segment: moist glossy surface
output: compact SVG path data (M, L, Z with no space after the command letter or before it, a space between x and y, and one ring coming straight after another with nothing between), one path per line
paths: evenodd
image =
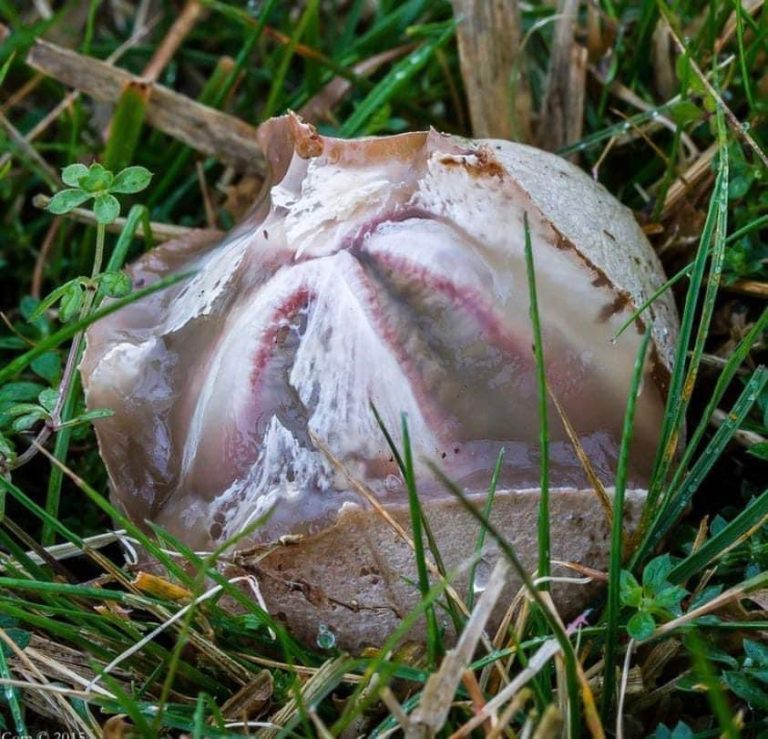
M533 244L548 380L604 484L612 484L629 381L642 325L634 326L613 344L610 337L634 310L632 291L616 286L557 226L558 218L531 195L512 172L533 150L499 142L472 142L432 133L348 142L320 137L293 117L267 123L263 133L274 181L250 217L220 243L190 242L163 245L132 266L133 283L143 286L174 271L194 270L190 280L137 302L91 327L83 370L89 406L113 408L114 416L98 422L99 439L117 500L136 520L153 519L195 547L210 547L271 512L271 518L250 537L261 542L288 533L315 531L330 524L345 501L361 501L348 478L360 479L387 504L405 500L400 474L369 406L373 403L398 441L401 414L407 414L421 495L426 500L447 495L431 478L424 461L434 460L470 493L484 492L501 446L507 450L500 485L507 488L534 488L539 474L537 398L524 252L524 213L528 216ZM630 482L641 487L647 479L663 404L657 377L665 371L664 347L657 346L640 395ZM552 485L583 488L588 482L556 412L550 407ZM574 179L560 190L592 185L566 163L555 165ZM612 228L597 204L587 215L597 228ZM654 259L642 235L629 252ZM663 279L658 271L641 293Z

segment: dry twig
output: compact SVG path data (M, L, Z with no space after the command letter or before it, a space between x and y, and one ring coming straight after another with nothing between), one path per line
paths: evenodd
M561 0L559 5L553 46L545 91L539 118L539 125L537 131L537 144L543 148L552 151L557 150L580 139L582 133L587 62L587 50L575 42L575 29L579 0Z
M452 0L454 12L460 21L457 27L457 33L461 67L474 135L480 137L515 139L525 142L531 142L531 106L527 80L521 54L522 24L517 0Z
M256 138L256 129L239 119L204 105L185 96L93 58L84 56L39 39L32 47L27 57L27 63L34 68L99 100L115 104L127 84L149 87L146 115L147 122L171 136L199 151L218 158L242 171L264 172L264 158Z
M136 227L135 237L145 239L150 237L156 242L192 239L196 240L209 239L213 241L223 237L223 232L218 230L192 228L157 222L150 222L150 234L145 234L144 226L141 222ZM66 215L77 222L92 225L96 225L96 218L92 210L81 208L75 208ZM119 217L105 227L109 233L120 233L123 229L127 219L123 217ZM36 207L45 208L50 200L49 196L39 194L34 198L33 203Z
M414 727L412 735L434 736L445 724L457 689L461 680L465 669L470 662L484 631L487 622L504 588L510 566L506 559L501 558L496 564L488 580L485 590L475 606L455 648L446 655L438 671L429 677L423 691L419 707L415 710L411 720Z
M80 97L80 91L73 91L68 94L46 115L30 130L24 135L24 139L30 144L47 130L52 123ZM156 20L144 27L141 28L115 50L106 60L105 64L113 64L128 50L142 39L154 25ZM11 33L8 28L0 24L0 43ZM0 169L11 159L11 152L6 152L0 159ZM44 75L36 75L35 78L44 79Z

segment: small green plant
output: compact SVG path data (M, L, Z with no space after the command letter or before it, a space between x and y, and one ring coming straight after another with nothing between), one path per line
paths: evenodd
M721 571L737 575L745 579L754 577L768 570L768 527L762 526L757 528L750 536L728 550L720 559L720 567ZM720 514L713 518L710 527L710 533L713 538L724 530L729 523Z
M55 215L64 215L89 201L93 201L92 210L96 223L96 241L91 276L77 276L56 288L26 314L27 321L34 326L46 322L46 312L58 304L58 319L64 323L86 319L96 308L101 297L122 298L131 292L131 280L126 273L116 269L102 270L106 237L106 227L117 219L120 213L120 203L116 195L134 194L146 189L153 174L142 166L130 166L114 174L97 162L88 166L78 163L62 168L61 180L70 187L55 193L45 208ZM108 415L108 411L97 409L86 412L82 406L79 379L76 369L79 364L83 347L83 331L74 334L63 372L58 353L50 352L39 357L31 369L49 382L50 387L42 387L34 383L13 383L2 388L0 400L0 469L8 470L27 464L51 434L56 433L55 457L63 460L69 447L71 428ZM18 455L8 435L29 432L41 422L42 428L24 453ZM61 474L53 473L49 487L46 509L55 516L58 509L61 481ZM53 543L53 530L48 526L43 531L42 542L47 545Z
M682 614L681 602L687 595L686 589L669 581L669 576L675 566L668 553L649 561L643 571L641 584L629 570L622 570L620 580L620 600L622 605L635 609L626 626L628 634L638 642L650 638L656 627L657 619L668 620Z
M41 391L37 398L37 402L16 403L3 412L12 418L11 429L18 433L27 431L40 421L52 422L52 416L59 398L59 391L53 388L46 388ZM56 429L69 428L87 422L112 415L111 411L107 409L96 409L81 414L65 422L56 423Z
M61 173L62 181L70 187L55 194L51 199L47 207L50 212L59 215L68 213L93 198L93 211L99 224L104 225L112 223L120 215L120 204L115 194L134 194L146 189L153 175L146 168L139 166L133 166L123 169L116 175L105 169L100 163L94 163L87 167L83 164L77 163L63 168Z
M729 690L753 708L768 712L768 645L749 639L743 639L744 659L732 669L723 672L722 677L723 681Z
M649 737L649 739L693 739L694 735L693 731L689 725L684 722L680 721L671 729L663 724L659 724L656 729Z
M93 213L97 222L97 243L91 277L79 276L59 286L42 301L32 315L31 320L36 319L58 302L59 306L59 319L65 322L88 314L97 291L108 297L122 297L128 294L131 288L130 278L121 271L101 271L106 230L106 226L116 220L120 212L120 205L116 194L134 194L146 189L153 175L145 168L138 166L127 167L115 175L100 164L94 163L87 167L80 163L67 166L62 171L62 179L70 188L62 190L53 196L46 207L48 211L57 215L66 214L93 199Z

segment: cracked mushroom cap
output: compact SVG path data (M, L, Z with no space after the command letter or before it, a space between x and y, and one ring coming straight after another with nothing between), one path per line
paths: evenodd
M412 549L359 493L363 486L408 530L407 498L400 470L370 408L372 402L390 433L398 440L402 413L407 417L420 497L448 567L456 568L473 552L478 526L431 474L426 461L433 460L480 505L501 447L506 452L492 518L531 569L535 568L539 462L537 397L524 249L524 217L531 231L547 379L603 485L613 483L629 382L642 331L651 331L653 342L637 407L626 516L629 527L639 518L659 430L678 321L669 293L656 300L617 341L610 340L619 328L665 280L659 262L630 212L581 170L552 154L504 141L462 139L433 131L350 141L324 137L292 114L266 122L259 133L271 168L271 182L249 216L218 244L201 238L167 243L149 252L129 269L136 286L145 286L173 272L194 271L192 278L135 302L90 327L82 371L89 408L111 408L115 415L95 422L116 503L137 522L154 521L195 549L211 549L249 526L259 524L239 546L252 554L235 557L239 566L256 573L269 610L303 639L313 639L321 625L351 649L381 642L418 600ZM607 519L554 406L550 407L550 462L553 557L599 569L606 564L609 545ZM590 589L572 585L556 588L555 597L567 612L590 598ZM491 566L498 553L489 542L479 571ZM288 534L292 544L272 546Z

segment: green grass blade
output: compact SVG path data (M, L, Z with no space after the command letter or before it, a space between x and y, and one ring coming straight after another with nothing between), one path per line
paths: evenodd
M128 166L133 162L136 149L141 136L146 115L147 97L151 93L145 86L130 82L124 89L119 98L111 120L109 136L103 158L105 168L113 172L118 172Z
M131 209L111 255L107 269L116 270L121 268L140 221L146 212L146 208L134 205ZM54 518L58 514L63 473L59 467L55 466L50 471L46 495L46 509ZM80 396L81 384L79 373L75 373L65 391L66 395L60 414L61 423L65 423L73 418L77 402ZM53 454L56 459L62 462L66 461L73 429L66 427L60 429L56 435ZM54 534L49 522L44 522L41 537L42 546L48 546L54 543ZM93 302L94 308L98 308L104 296L97 293Z
M685 511L692 497L750 411L768 384L768 370L760 366L752 376L724 421L718 428L711 440L683 480L678 490L672 491L665 504L656 511L653 522L634 557L636 562L653 550L674 524Z
M148 211L146 207L141 205L133 205L130 210L113 249L107 264L106 271L115 271L122 268L125 262L128 251L140 224L142 225L146 239L151 239L151 229L147 227ZM151 249L151 241L147 241L148 245Z
M80 536L71 531L54 516L34 501L15 485L2 476L0 476L0 486L5 493L9 494L19 502L29 511L45 524L68 541L81 549L85 548L85 544Z
M201 587L201 583L207 579L222 587L222 594L234 600L245 613L255 616L266 629L272 629L276 634L286 662L290 665L295 661L305 664L311 663L314 659L309 652L295 642L280 622L276 621L251 598L243 593L241 589L231 583L216 567L215 558L211 556L203 558L199 556L180 541L151 522L149 524L159 541L167 543L178 552L198 575L194 581L185 574L186 586L195 593ZM211 599L207 602L219 617L228 617L216 603L216 599Z
M147 716L140 703L134 699L133 695L126 692L117 680L106 674L103 678L104 682L109 690L116 699L120 708L120 712L124 713L129 717L135 728L139 732L139 736L149 738L158 734L153 733L147 720Z
M133 524L118 512L100 495L81 479L76 476L72 475L73 479L78 487L85 492L93 503L112 516L116 520L145 547L150 556L164 564L169 571L180 574L179 579L184 583L185 575L178 565L150 539ZM227 594L232 597L240 604L246 606L246 612L253 608L253 602L246 598L241 591L230 583L212 568L207 570L201 567L197 569L201 578L203 572L211 579L218 582ZM217 648L210 646L208 650L209 656L225 667L230 666L236 667L236 664ZM155 615L162 620L166 620L171 615L163 609L159 611L155 608ZM206 640L193 633L196 647ZM179 665L186 675L189 671L188 664ZM158 649L153 645L147 645L146 649L155 653ZM281 632L277 626L275 629L280 636ZM51 455L45 454L52 459Z
M719 280L725 236L725 220L727 214L728 164L725 142L721 141L719 150L717 175L705 222L693 266L683 313L663 424L661 432L658 455L654 468L648 506L653 509L667 479L667 474L672 464L693 387L706 333L713 308ZM687 357L698 309L699 298L711 252L713 256L711 273L713 278L707 285L693 355L689 364ZM717 241L710 250L713 240Z
M755 99L752 85L753 85L748 62L746 58L746 52L744 38L744 9L741 0L732 0L736 22L736 31L738 55L743 86L746 96L750 112L754 110L755 106Z
M375 405L371 400L369 405L379 428L382 432L397 465L405 481L408 477L405 461L381 417ZM428 520L420 506L421 513L421 524L426 535L429 548L434 558L436 567L443 579L448 576L437 543ZM463 620L456 607L453 598L449 597L447 603L447 607L458 634Z
M48 580L50 577L43 568L30 558L24 550L16 544L10 535L0 527L0 544L23 569L24 574L39 580ZM13 570L20 571L8 561L5 563L5 568L13 567ZM2 522L4 529L7 525L8 517L4 517ZM2 494L4 497L6 492L3 488Z
M397 63L378 85L364 98L340 129L340 136L345 137L351 137L358 134L368 121L395 95L412 79L421 72L434 55L436 51L446 44L454 35L454 23L450 22L447 28L437 37L426 41L418 48Z
M374 658L368 663L363 674L363 678L347 701L344 711L331 729L333 735L337 736L350 725L353 720L375 701L380 690L387 685L396 673L395 666L387 661L387 655L391 654L416 624L419 618L426 614L427 609L434 608L435 603L444 593L448 582L438 581L429 590L386 639ZM373 676L377 676L377 691L367 689Z
M726 244L730 245L742 237L757 230L764 228L768 223L768 214L754 219L750 223L735 231L727 237Z
M227 78L220 87L211 90L211 97L210 104L217 109L221 107L237 79L245 67L257 43L261 37L268 21L279 0L267 0L260 11L258 20L254 25L241 49L235 59L235 63ZM208 105L209 101L204 94L200 100Z
M28 732L24 718L23 705L20 699L19 690L15 687L7 684L2 687L3 694L8 705L16 732L19 737L32 736ZM10 670L5 651L7 647L4 642L0 642L0 676L7 680L12 680L14 677Z
M475 596L475 585L476 571L479 563L479 559L485 543L487 531L486 527L481 525L477 538L474 552L475 558L470 569L468 580L467 607L471 611L474 606ZM492 510L499 478L504 459L505 451L503 447L499 452L487 493L483 511L483 520L489 520Z
M202 692L197 695L194 714L193 715L193 723L191 739L204 739L206 735L205 733L206 725L206 703L209 697Z
M384 423L375 404L371 401L369 405L379 428L384 436L388 446L394 458L396 463L402 474L405 474L405 464L403 458L388 429Z
M15 52L12 52L5 60L0 68L0 87L2 86L9 70L15 58Z
M138 300L189 278L193 273L184 273L165 278L143 289L136 291L125 297L112 302L107 306L95 312L84 318L66 325L37 343L34 347L17 357L0 370L0 384L13 378L27 367L30 363L43 354L57 347L96 321L119 310L125 306Z
M710 419L731 383L753 347L768 326L768 309L766 309L732 352L723 368L703 410L701 420L688 441L677 468L668 486L669 491L676 490L687 472L704 436L710 427Z
M417 568L419 588L423 599L427 595L430 589L430 584L423 539L423 528L422 523L423 515L418 496L407 418L404 413L402 420L402 439L405 482L407 490L414 545L414 554ZM442 651L441 640L438 624L434 608L430 605L425 612L425 616L427 624L427 654L430 665L434 668Z
M696 551L674 567L668 576L671 583L683 583L720 557L743 537L751 531L756 529L768 522L768 489L755 499L720 531L712 537Z
M50 472L47 488L45 507L52 519L57 519L59 510L61 488L63 481L63 474L59 468L53 467ZM80 375L76 371L65 391L66 395L64 404L61 410L61 422L66 422L74 416L81 389ZM67 457L73 429L69 426L60 429L56 435L53 452L54 457L63 462ZM55 543L54 531L49 520L44 522L41 534L41 544L46 547Z
M628 476L629 458L637 400L644 373L645 363L651 332L647 330L642 337L634 365L624 419L616 474L612 524L606 619L606 631L604 651L604 671L601 707L602 721L607 725L614 699L616 659L619 625L620 595L620 577L623 561L623 523L624 501Z
M514 549L490 521L483 518L482 514L464 494L460 488L435 465L430 463L430 467L437 478L460 502L465 509L477 520L480 525L484 526L507 558L548 625L562 650L565 667L568 698L568 732L571 739L577 739L581 734L581 696L577 673L577 660L575 652L567 634L560 622L551 612L540 591L518 557Z
M538 544L538 564L537 573L539 578L547 578L539 587L544 590L550 590L549 578L551 571L551 554L549 508L549 461L548 394L540 319L537 294L533 251L527 213L524 213L524 234L525 256L529 295L529 315L532 328L538 399L540 466L540 495L537 524Z
M351 40L350 51L364 51L371 48L376 44L387 43L386 37L396 37L407 32L408 27L417 22L418 18L427 10L430 0L405 0L405 2L397 3L392 3L387 12L382 12L370 28L360 34L359 30Z
M621 136L639 128L655 120L661 115L667 116L673 115L675 108L679 106L684 102L679 96L663 104L626 118L624 121L604 128L558 150L558 155L565 156L580 152L609 140L614 137Z
M421 520L424 533L426 537L429 550L433 558L435 567L442 578L447 581L448 577L448 572L441 554L436 538L433 533L429 520L420 505L422 515ZM456 633L461 633L465 620L459 609L454 597L449 593L444 606L448 613L454 626Z
M139 605L142 600L123 591L119 591L106 588L94 587L55 582L10 578L0 576L0 587L10 589L17 589L37 593L49 593L62 594L73 597L96 600L108 600L128 604Z
M721 179L722 187L713 194L716 212L712 243L709 273L706 282L696 335L681 396L682 406L680 413L680 423L682 424L690 402L714 311L716 298L720 283L725 252L725 241L727 233L728 211L728 191L729 169L727 146L722 111L719 111L717 118L720 131L720 148L718 158L718 175ZM678 428L674 428L673 434L677 433Z
M734 712L729 705L721 684L720 678L706 654L706 648L700 638L694 631L687 635L685 644L692 657L694 669L700 683L704 686L706 695L714 714L717 718L721 731L720 736L729 739L739 739L741 734L734 720Z
M627 329L634 324L637 320L659 297L678 282L684 277L690 274L695 264L691 263L683 268L671 278L669 279L652 294L646 301L642 303L632 315L625 321L612 337L611 341L615 342Z
M263 120L273 116L278 110L280 98L284 95L285 80L289 66L294 55L298 44L308 27L313 16L317 14L320 0L309 0L306 5L298 22L291 36L288 44L283 51L281 60L276 70L262 115Z

